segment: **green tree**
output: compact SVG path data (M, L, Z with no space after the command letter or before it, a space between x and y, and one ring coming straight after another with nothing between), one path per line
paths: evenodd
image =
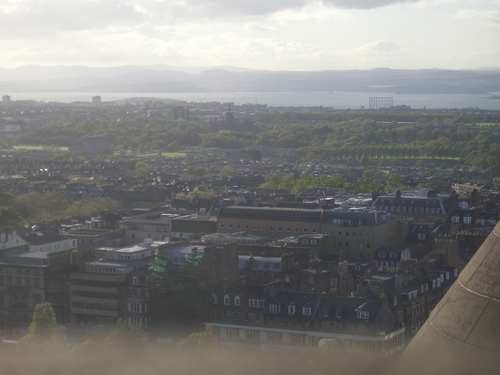
M235 172L236 171L232 168L228 167L223 167L219 173L219 175L225 177L230 176L234 176Z
M57 322L55 313L52 307L49 303L45 303L41 304L37 304L34 310L33 314L33 318L32 322L29 327L29 333L37 337L45 339L53 336L60 331Z
M400 175L396 174L390 174L387 179L386 182L385 190L388 191L394 191L401 187L403 184L403 180Z
M23 219L14 208L10 207L0 207L0 227L12 226L20 224L23 220Z
M204 350L216 348L218 344L217 340L214 335L212 326L207 325L204 331L191 334L180 342L179 343L176 348L183 350L195 350L204 349Z
M204 176L207 172L206 169L200 166L190 166L192 167L188 167L186 171L186 174L194 176L200 177Z
M64 348L64 341L62 331L56 321L56 316L52 307L49 303L44 303L42 304L37 304L33 313L33 318L28 330L28 335L23 336L19 341L16 349L18 353L27 354L32 354L49 352L54 351L56 347L59 348Z

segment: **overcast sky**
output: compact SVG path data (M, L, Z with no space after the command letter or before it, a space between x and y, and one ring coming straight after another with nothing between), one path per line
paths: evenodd
M30 64L103 66L132 65L212 66L227 65L258 69L283 70L369 69L379 67L415 69L420 68L442 68L457 69L491 67L500 67L500 0L204 0L0 0L0 67L9 68Z

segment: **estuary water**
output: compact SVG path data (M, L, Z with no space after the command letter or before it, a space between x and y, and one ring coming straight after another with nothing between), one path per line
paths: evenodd
M384 93L340 92L203 92L181 93L113 93L81 92L46 92L34 93L20 92L11 94L11 100L33 100L47 102L56 102L69 103L78 101L85 102L90 102L93 96L100 95L103 102L135 98L151 98L180 100L190 102L232 102L238 105L250 103L255 104L266 104L273 107L308 107L321 106L336 109L358 109L362 107L368 107L370 97L392 97L394 106L405 105L415 109L462 108L472 107L487 110L500 110L500 99L487 99L493 95L500 96L500 93L474 94L406 94Z

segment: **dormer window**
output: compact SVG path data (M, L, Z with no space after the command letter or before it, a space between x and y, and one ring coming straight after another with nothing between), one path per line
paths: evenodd
M240 306L241 304L241 300L239 296L236 296L234 300L235 307L236 306Z
M336 318L342 318L342 310L343 309L340 308L336 309Z
M312 309L310 305L308 305L303 307L303 315L308 315L308 316L312 314Z
M213 305L214 303L214 305L218 304L218 299L217 295L213 294L211 300Z
M369 312L363 311L357 311L357 318L360 319L369 319Z
M426 234L424 233L419 233L418 236L418 240L425 240L426 238Z
M279 306L276 304L270 304L269 307L269 312L272 313L279 313Z
M296 311L295 305L291 304L293 305L289 305L288 308L288 314L290 315L294 315Z
M325 308L324 311L323 316L325 317L329 317L330 312L328 308Z
M225 295L224 298L224 305L230 305L230 297L227 295Z

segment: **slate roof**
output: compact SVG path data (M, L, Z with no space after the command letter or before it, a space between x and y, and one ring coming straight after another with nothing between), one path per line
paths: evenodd
M20 236L31 245L40 245L57 242L64 241L66 238L58 233L50 230L40 232L38 231L29 233L25 235Z
M320 222L323 212L321 209L296 209L278 208L256 207L251 207L232 206L221 208L218 215L219 217L242 218L260 220L292 221L297 221Z

